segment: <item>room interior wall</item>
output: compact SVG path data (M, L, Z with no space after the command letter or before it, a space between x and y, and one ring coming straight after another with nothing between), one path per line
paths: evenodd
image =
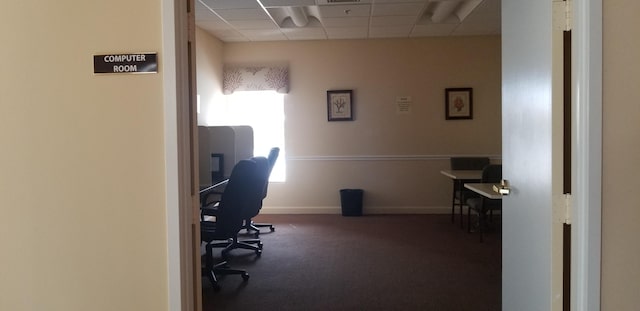
M263 212L339 212L340 201L339 190L343 188L363 188L365 212L433 212L450 206L451 182L438 172L449 167L448 157L459 155L490 155L498 162L501 152L500 81L500 38L496 36L439 38L229 43L223 45L223 63L244 64L288 63L290 78L290 91L285 97L285 126L287 182L271 184ZM473 87L473 120L445 120L444 89L454 87ZM326 90L347 89L354 91L354 121L327 122ZM412 100L411 113L397 113L396 98L410 96Z
M168 310L167 244L162 79L160 74L124 74L94 75L93 70L93 55L116 53L159 52L159 70L162 70L161 5L158 1L64 1L4 1L0 3L0 57L3 61L0 72L0 143L3 147L0 156L0 246L0 310L20 311L25 310Z
M208 34L200 28L196 26L196 56L197 68L196 73L198 100L198 125L208 125L206 117L209 113L210 103L215 102L218 97L222 96L222 75L223 71L222 58L223 42L216 38Z
M602 251L601 310L636 310L640 304L638 289L640 281L640 245L634 239L640 235L640 209L635 194L639 187L640 165L636 164L640 158L640 109L635 92L640 84L640 39L638 32L640 25L635 13L640 12L640 2L628 0L616 1L606 0L603 4L603 136Z

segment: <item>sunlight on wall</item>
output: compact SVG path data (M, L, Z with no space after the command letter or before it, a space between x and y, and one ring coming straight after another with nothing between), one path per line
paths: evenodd
M221 100L215 101L209 108L207 121L208 125L215 126L229 126L248 125L252 127L254 132L254 156L267 156L271 148L276 147L280 147L280 154L271 174L270 181L277 181L284 182L286 178L286 171L284 137L284 124L285 120L284 109L284 95L273 91L245 91L223 96Z

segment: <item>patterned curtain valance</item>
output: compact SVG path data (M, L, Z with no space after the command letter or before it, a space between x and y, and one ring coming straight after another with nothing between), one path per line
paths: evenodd
M231 94L236 91L247 91L270 90L274 90L280 93L288 93L289 89L288 67L284 66L233 66L225 65L223 72L223 90L224 94Z

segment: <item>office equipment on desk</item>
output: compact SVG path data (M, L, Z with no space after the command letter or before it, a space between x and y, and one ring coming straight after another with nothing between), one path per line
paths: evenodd
M468 231L471 232L471 212L472 210L476 212L478 216L478 229L480 236L480 240L482 243L487 221L487 212L490 213L491 218L493 215L493 211L501 209L502 205L502 195L494 190L494 186L499 185L502 178L502 165L498 164L493 164L485 167L482 172L481 183L468 183L463 186L481 195L478 197L470 198L467 200L468 210Z
M224 154L220 153L211 153L209 169L210 170L211 178L212 181L217 180L219 180L225 177L224 162Z

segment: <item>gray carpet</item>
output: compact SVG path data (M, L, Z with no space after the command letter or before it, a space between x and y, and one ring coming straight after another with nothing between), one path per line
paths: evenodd
M232 250L230 263L232 267L246 269L250 275L250 280L244 284L239 276L227 276L220 279L220 292L214 292L208 280L203 279L203 310L453 310L501 310L501 241L499 229L486 234L484 243L480 243L478 235L451 223L449 215L370 215L359 217L346 217L339 215L261 215L255 220L276 225L276 232L260 234L264 244L263 256L258 257L249 250Z

